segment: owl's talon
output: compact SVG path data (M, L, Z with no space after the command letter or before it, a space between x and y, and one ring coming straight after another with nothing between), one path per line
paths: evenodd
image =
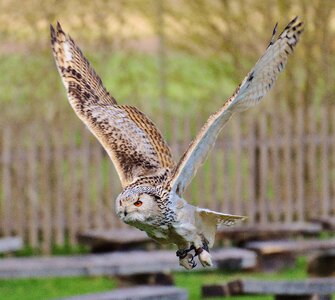
M192 269L197 265L195 261L194 260L194 256L192 255L190 255L188 261L190 266L191 264L192 268Z
M190 251L195 250L195 248L193 244L189 249L180 249L176 251L176 256L180 258L181 259L185 258Z
M180 249L176 251L176 256L179 257L180 260L185 258L187 256L188 252L187 250L182 250Z
M189 263L192 267L192 269L196 267L197 265L198 264L194 261L194 257L193 254L191 259L189 259Z
M193 269L196 265L195 260L194 262L194 258L192 254L188 253L185 257L179 259L179 264L188 270L189 270Z
M208 267L213 265L212 261L211 256L208 251L207 251L202 248L201 247L202 251L198 254L199 260L201 263L203 267Z

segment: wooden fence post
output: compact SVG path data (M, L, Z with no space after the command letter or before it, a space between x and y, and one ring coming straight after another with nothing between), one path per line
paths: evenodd
M11 224L12 220L11 219L12 199L11 170L10 172L11 166L12 153L11 149L12 137L12 132L10 127L4 127L2 134L2 204L1 202L2 224L3 234L6 236L10 235L11 231Z
M304 149L305 149L303 134L304 134L304 112L303 107L299 106L296 108L295 121L295 125L296 129L295 136L296 134L295 140L295 155L296 159L295 172L296 197L295 195L296 201L296 207L295 209L297 217L297 220L301 222L305 220L305 214L304 216L305 208L305 197L304 190L305 186L304 169L304 157L305 153Z
M322 217L329 217L330 202L329 185L329 146L328 133L329 121L328 107L323 106L321 110L321 174L322 198ZM331 116L332 118L335 116Z
M51 158L51 153L49 136L47 132L43 132L43 140L41 152L41 157L40 162L41 166L40 170L41 174L40 178L41 190L40 188L41 195L40 199L41 211L41 225L42 243L41 247L44 254L49 254L51 251L52 229L51 226L52 222L51 205L52 196L51 191L50 180Z
M81 171L82 175L81 182L81 188L82 190L80 206L81 210L80 219L80 231L84 231L90 228L91 224L89 216L89 186L90 182L89 175L89 166L90 144L89 142L90 134L86 128L81 129L82 136L81 134L82 139L81 152Z
M292 185L293 181L292 170L293 165L292 156L292 121L291 114L288 109L285 115L287 119L283 122L284 132L284 149L283 153L284 177L284 181L283 188L285 191L284 196L285 194L285 203L283 203L285 206L285 222L290 224L293 220L293 207L292 203L293 199L293 189Z
M65 240L64 233L65 220L64 217L64 199L65 195L64 190L64 181L65 175L64 171L65 165L65 150L63 142L64 137L61 132L57 130L53 134L54 159L55 177L55 191L53 207L54 217L53 228L55 239L55 244L59 246L63 245Z
M27 149L28 153L28 168L27 177L26 181L28 190L27 213L28 237L29 244L34 248L37 248L39 245L38 235L39 215L39 200L40 196L38 188L38 178L37 174L38 164L38 157L37 146L34 141L35 140L31 139L29 145ZM34 127L29 127L29 133L31 137L32 137L37 133L34 131Z
M305 116L302 107L292 111L284 108L270 115L266 113L236 116L228 125L219 137L215 148L205 166L200 169L185 198L194 204L226 212L245 214L249 216L248 224L276 222L284 222L288 223L305 221L313 217L333 217L335 213L335 118L330 118L335 112L335 107L314 108L309 107ZM114 213L114 200L120 190L120 183L113 166L96 141L91 145L91 133L82 126L78 130L81 135L80 139L75 139L73 134L66 138L59 127L43 128L35 125L34 127L18 128L9 125L1 129L0 142L0 158L1 168L0 186L1 190L0 215L1 235L20 234L31 247L40 247L44 253L50 253L52 243L63 246L68 236L71 245L75 245L77 232L96 228L105 229L124 226ZM191 122L197 122L202 116L194 118L171 118L169 127L171 131L170 144L177 160L190 143L196 126Z

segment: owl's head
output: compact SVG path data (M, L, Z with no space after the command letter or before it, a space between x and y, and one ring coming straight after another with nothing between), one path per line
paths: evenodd
M159 209L157 201L161 198L156 194L155 188L147 186L139 186L131 188L126 189L116 198L116 212L119 217L123 221L128 224L137 223L137 222L144 223L148 222L148 220L155 218L159 212Z

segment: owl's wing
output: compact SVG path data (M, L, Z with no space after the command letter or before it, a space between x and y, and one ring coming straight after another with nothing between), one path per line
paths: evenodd
M219 225L231 226L235 225L237 222L242 221L247 219L247 217L243 216L227 214L222 213L213 211L208 209L196 207L196 214L200 219L202 224L201 228L205 237L207 240L210 248L213 245L217 228Z
M123 187L128 185L138 178L159 173L164 169L172 169L174 166L170 150L159 131L156 127L144 114L134 107L123 105L117 105L116 101L106 90L103 85L101 80L70 36L64 33L58 22L55 30L51 25L51 40L54 58L64 85L67 91L69 102L78 116L88 127L101 143L114 163Z
M242 221L247 219L247 217L245 216L226 214L210 210L205 208L201 208L197 207L196 211L199 215L202 218L210 223L217 225L234 226L238 221Z
M296 45L303 30L303 24L296 16L286 27L276 40L275 37L277 25L274 30L271 40L265 52L253 68L238 87L234 93L217 112L211 115L194 140L186 151L173 171L169 182L168 183L172 193L174 192L181 196L184 191L194 176L197 170L204 162L213 146L220 131L234 113L243 111L259 102L266 93L271 89L279 74L284 68L290 55Z

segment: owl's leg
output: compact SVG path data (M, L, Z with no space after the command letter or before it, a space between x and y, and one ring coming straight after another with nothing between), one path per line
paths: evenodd
M203 242L200 236L198 236L194 243L196 256L198 256L201 263L203 267L213 266L211 265L213 265L207 242L205 241Z
M179 258L179 264L189 270L194 268L196 266L196 262L194 260L194 256L190 253L189 252L195 249L194 248L194 247L187 249L188 246L184 247L178 246L179 249L176 253L176 254Z

